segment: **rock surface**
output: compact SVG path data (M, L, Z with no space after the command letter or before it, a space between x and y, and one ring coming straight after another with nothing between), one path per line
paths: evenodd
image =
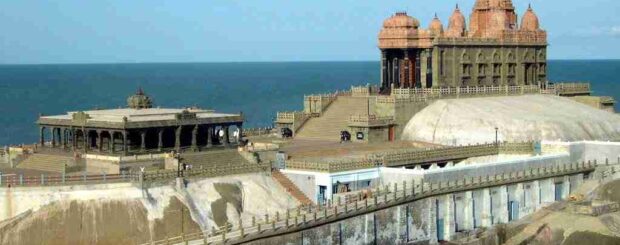
M119 184L55 187L5 188L0 190L0 244L138 244L180 235L215 229L229 223L236 226L240 218L249 225L252 216L262 216L298 206L298 202L290 197L270 176L263 174L247 174L217 178L190 180L184 188L177 188L174 183L143 189L138 188L130 184Z

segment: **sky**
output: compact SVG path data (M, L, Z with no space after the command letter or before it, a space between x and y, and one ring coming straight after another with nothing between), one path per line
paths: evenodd
M468 17L475 0L313 0L309 1L265 0L102 0L93 1L75 0L1 0L0 5L0 64L91 63L180 62L307 61L378 61L377 36L383 21L395 12L404 11L415 17L426 27L436 12L445 25L457 2ZM615 11L620 10L619 0L513 0L520 17L530 2L549 36L549 59L620 59L620 18Z

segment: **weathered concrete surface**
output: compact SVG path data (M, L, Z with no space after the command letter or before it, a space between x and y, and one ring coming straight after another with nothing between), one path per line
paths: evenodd
M492 142L495 138L495 126L499 132L499 140L504 141L555 140L571 141L580 140L612 140L620 137L620 117L616 114L590 107L563 97L544 95L525 95L523 96L475 98L438 100L413 116L406 126L402 135L402 140L420 141L451 145L455 143L460 144Z

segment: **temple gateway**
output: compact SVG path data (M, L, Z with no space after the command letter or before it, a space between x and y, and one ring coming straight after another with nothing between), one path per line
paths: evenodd
M126 155L132 153L161 152L171 150L182 151L186 150L197 151L215 147L225 147L239 142L239 138L242 134L243 114L226 114L195 108L178 109L158 108L152 108L152 100L140 88L136 94L128 97L128 108L68 112L64 115L40 116L37 122L40 129L40 144L56 148L85 152L92 151L102 153ZM231 127L234 127L234 139L231 139Z

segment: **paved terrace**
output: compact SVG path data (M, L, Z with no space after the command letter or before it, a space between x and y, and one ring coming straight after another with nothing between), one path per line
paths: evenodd
M281 146L280 150L285 152L293 159L315 160L324 159L338 159L344 157L354 157L362 155L377 153L388 151L412 149L423 149L431 147L441 147L438 145L422 142L399 141L393 142L369 143L361 143L349 142L341 143L327 140L313 139L294 139L285 143Z
M378 166L391 167L411 167L417 165L422 165L452 161L459 161L467 158L483 156L496 155L501 153L508 154L534 154L533 142L508 143L494 144L484 144L461 146L437 146L425 148L412 148L416 143L399 142L394 144L385 144L383 148L380 143L376 145L362 144L346 144L340 147L334 143L323 143L324 150L310 151L304 151L304 149L294 149L291 154L292 158L286 161L286 168L322 172L340 172L352 170L365 169Z

